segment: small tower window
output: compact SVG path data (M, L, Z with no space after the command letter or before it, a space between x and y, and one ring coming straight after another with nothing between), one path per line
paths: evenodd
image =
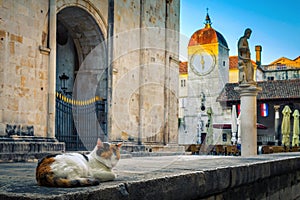
M223 133L222 136L222 140L223 142L227 142L227 133Z
M224 60L223 63L224 68L226 63Z
M185 87L186 85L186 80L184 79L182 80L181 81L181 87Z

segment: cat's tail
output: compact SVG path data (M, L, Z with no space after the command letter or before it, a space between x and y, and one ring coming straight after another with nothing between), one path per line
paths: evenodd
M42 186L55 187L63 187L67 188L76 187L82 187L99 185L100 183L98 180L90 178L71 179L62 178L58 177L54 177L53 175L47 174L43 179L39 179L38 182L38 184Z

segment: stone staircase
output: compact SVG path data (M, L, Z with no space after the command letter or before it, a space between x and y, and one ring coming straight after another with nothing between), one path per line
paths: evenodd
M0 162L21 162L33 160L42 158L46 155L56 153L61 153L65 151L65 144L62 142L60 142L53 138L46 138L30 136L18 136L6 137L2 136L4 137L0 137Z

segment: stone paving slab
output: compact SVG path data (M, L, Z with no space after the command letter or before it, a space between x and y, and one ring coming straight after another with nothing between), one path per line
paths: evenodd
M41 187L36 184L35 177L35 172L36 162L28 163L0 163L0 199L88 199L136 199L133 197L145 197L145 199L151 199L151 197L147 198L141 191L147 191L148 186L149 195L154 192L168 193L168 185L173 182L175 185L170 186L169 190L172 191L172 187L176 187L176 181L177 179L182 181L184 176L199 175L203 172L211 170L231 168L241 166L247 166L259 163L264 163L300 157L300 152L292 153L261 155L250 157L216 156L190 155L165 156L151 157L136 157L120 160L114 171L119 175L115 181L102 183L98 186L78 188L53 188ZM166 191L156 191L160 186L154 184L160 184L164 185L164 189L167 187ZM140 187L143 189L136 191L131 190ZM132 193L138 193L141 192L141 194L132 195Z

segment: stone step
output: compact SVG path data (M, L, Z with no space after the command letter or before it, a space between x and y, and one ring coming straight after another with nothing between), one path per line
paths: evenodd
M59 142L55 139L28 137L29 138L25 137L8 138L2 137L4 138L0 138L0 162L4 162L15 161L15 162L26 161L34 159L39 159L45 156L46 155L56 153L61 153L65 151L65 143L61 142Z

